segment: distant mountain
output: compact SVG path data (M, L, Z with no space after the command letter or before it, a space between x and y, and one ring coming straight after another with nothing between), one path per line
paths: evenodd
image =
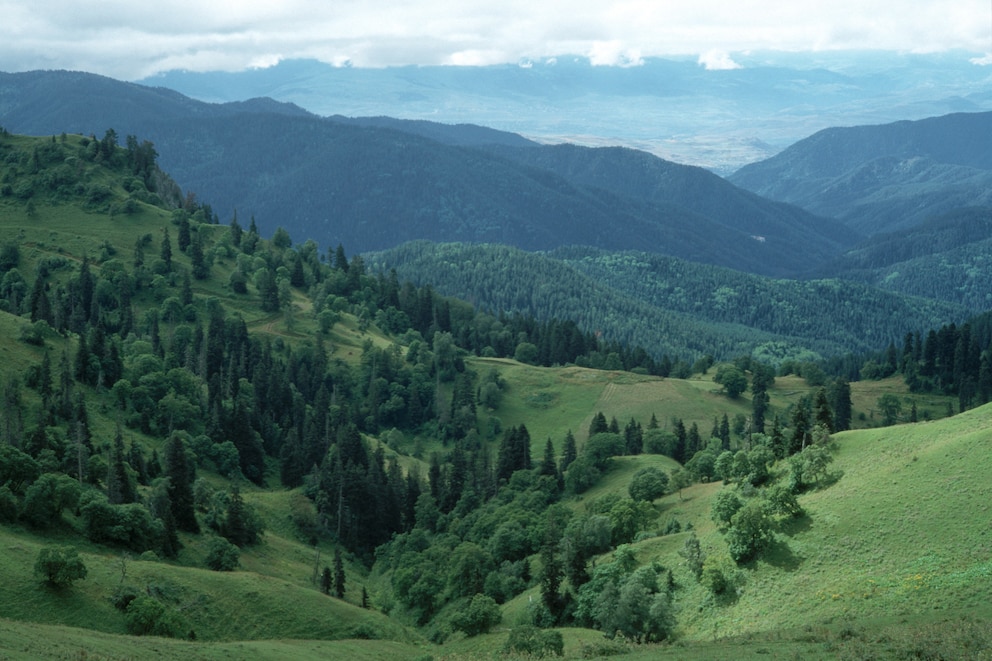
M538 147L517 136L481 128L376 119L342 121L317 117L295 106L266 99L224 104L203 104L173 92L76 73L0 74L0 124L12 131L38 135L74 132L102 134L108 128L154 142L162 165L184 189L193 191L228 220L236 208L243 218L253 214L265 232L283 225L298 241L310 237L325 245L344 244L350 252L385 249L410 240L499 242L530 250L546 250L573 243L613 250L643 248L683 258L776 276L798 274L839 255L857 236L835 222L748 194L701 170L680 166L631 150L585 150Z
M139 82L163 85L203 101L226 102L264 96L291 102L320 115L373 116L382 115L439 122L479 124L518 133L543 142L571 142L588 146L621 145L644 150L668 160L702 166L725 175L748 163L760 160L817 131L832 126L874 124L960 112L992 111L992 98L987 69L969 63L970 54L959 52L940 53L822 52L812 53L734 53L735 69L709 70L696 58L646 58L630 67L598 66L581 56L566 56L493 66L416 66L373 68L337 66L311 60L285 60L272 67L233 72L170 71Z
M798 205L812 212L841 219L856 230L869 235L914 227L927 218L959 208L992 204L992 112L953 114L916 121L903 121L885 125L827 129L797 143L772 158L743 167L729 178L731 182L766 197Z

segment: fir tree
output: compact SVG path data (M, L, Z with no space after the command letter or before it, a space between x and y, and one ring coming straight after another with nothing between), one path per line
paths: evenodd
M575 459L577 458L577 451L576 442L571 430L568 430L564 440L562 457L560 467L560 473L564 473Z
M346 580L342 557L339 549L336 548L334 558L334 584L335 594L338 598L343 599L345 595L345 580Z
M165 443L165 475L169 478L168 494L172 512L177 529L198 534L200 530L195 514L192 486L195 475L186 454L185 444L180 436L174 432Z

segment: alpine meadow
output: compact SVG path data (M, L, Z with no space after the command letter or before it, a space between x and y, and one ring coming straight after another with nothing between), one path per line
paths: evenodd
M4 659L308 659L504 661L535 659L992 659L992 342L989 112L960 113L883 125L825 129L725 178L630 148L551 145L484 127L381 118L322 117L273 99L208 104L172 92L79 72L0 73L0 656Z

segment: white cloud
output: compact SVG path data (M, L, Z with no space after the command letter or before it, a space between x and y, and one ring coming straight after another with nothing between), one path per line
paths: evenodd
M409 64L486 64L496 62L542 61L559 55L584 55L601 65L636 66L646 57L704 53L699 62L706 67L726 66L733 61L716 55L754 50L808 51L842 49L870 49L926 52L960 48L975 54L988 52L992 38L992 17L988 0L802 0L695 0L688 2L649 0L503 0L463 0L457 4L438 0L383 0L374 4L363 0L338 0L332 3L309 0L163 0L157 3L111 0L92 3L75 0L0 0L0 70L15 71L36 68L81 69L132 80L174 67L202 70L258 67L285 58L312 58L364 67Z
M699 64L708 70L732 70L742 68L740 64L733 60L727 52L714 49L701 54L698 59Z

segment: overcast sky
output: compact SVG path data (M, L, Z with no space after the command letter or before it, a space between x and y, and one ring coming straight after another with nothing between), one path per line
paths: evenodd
M271 65L282 59L307 58L357 66L517 63L567 54L586 55L596 64L636 65L642 58L663 55L693 55L712 68L735 67L734 54L752 50L810 51L844 49L871 49L927 52L962 49L983 63L992 62L992 0L629 0L611 3L580 0L422 0L418 2L351 0L311 2L300 0L167 0L152 3L135 0L0 0L0 70L9 72L36 69L72 69L104 74L123 79L137 79L169 69L232 70Z

